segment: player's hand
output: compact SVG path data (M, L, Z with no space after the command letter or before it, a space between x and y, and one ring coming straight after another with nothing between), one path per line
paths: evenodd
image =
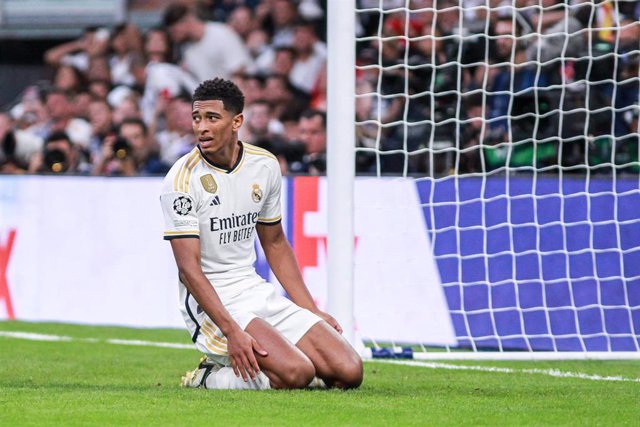
M43 168L44 164L44 156L42 152L38 151L32 155L29 161L28 172L31 173L35 173L39 171Z
M105 137L103 141L101 154L104 161L110 160L114 157L114 153L113 149L116 139L116 134L110 134Z
M314 313L319 316L324 320L333 328L339 333L341 334L343 333L343 329L335 318L327 313L319 310L318 310Z
M246 383L250 379L255 379L260 370L255 354L256 353L264 358L268 354L251 335L238 328L237 330L227 336L227 349L232 368L236 376L241 376Z

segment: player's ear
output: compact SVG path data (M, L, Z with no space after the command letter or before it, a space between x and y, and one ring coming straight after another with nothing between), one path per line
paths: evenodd
M244 118L243 113L238 113L233 119L232 128L234 132L237 132L242 125L244 120Z

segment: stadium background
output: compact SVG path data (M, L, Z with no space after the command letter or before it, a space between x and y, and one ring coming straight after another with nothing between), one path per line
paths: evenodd
M564 116L579 146L592 147L597 161L589 165L578 151L577 163L531 163L533 149L526 141L486 152L487 163L473 170L478 147L454 145L475 134L478 119L476 100L454 96L455 103L465 100L458 110L398 109L401 119L357 109L359 166L369 171L355 180L356 315L360 334L395 343L417 340L439 345L423 349L424 355L450 359L445 362L406 359L366 360L364 384L357 390L275 390L252 394L233 390L186 390L179 387L180 374L193 368L200 357L183 328L176 307L175 269L169 247L163 240L158 196L160 177L104 177L0 174L0 425L254 425L353 425L635 425L640 416L638 360L557 360L565 358L594 359L599 349L636 351L605 351L605 359L637 357L640 297L637 157L633 158L637 126L615 142L630 142L612 159L613 117L632 120L637 106L582 104L575 96L566 111L551 103L545 106L545 136L561 136L553 120ZM62 42L76 39L86 25L114 25L125 17L147 29L160 22L165 0L0 0L0 134L6 114L26 87L54 75L42 62L43 51ZM425 107L424 101L448 100L449 78L419 95L393 83L399 69L405 77L423 66L414 62L405 67L404 36L426 39L402 26L404 6L431 8L431 0L358 0L359 17L367 32L360 34L358 76L387 75L386 84L358 87L357 105L371 107L370 99L423 98L404 106ZM325 176L287 176L284 182L284 225L320 305L325 300L327 184ZM382 41L401 63L383 62L365 47ZM639 81L638 74L624 77L617 93L631 96ZM592 138L582 123L596 117L601 138ZM478 350L551 349L543 352L485 351L439 347L445 344ZM521 147L514 165L503 162L510 147ZM456 12L449 0L438 1L439 13ZM431 147L419 144L424 133L438 136ZM491 4L526 4L529 0L491 0ZM202 4L230 5L237 0L203 0ZM602 71L595 55L580 60ZM269 274L260 252L257 270ZM582 79L583 88L602 84ZM639 1L620 2L620 6L638 6ZM465 4L483 4L484 0L465 0ZM387 357L400 349L385 347ZM563 63L560 55L547 65ZM378 25L383 14L390 25ZM557 87L559 93L576 84ZM460 41L449 35L439 40Z
M391 234L378 239L378 252L382 250L386 238L403 238L392 255L404 277L400 280L391 277L385 281L395 284L386 290L397 306L417 305L414 310L405 310L407 318L393 316L386 329L381 323L360 322L364 335L372 339L511 349L570 350L638 350L640 283L638 271L639 218L633 208L638 199L637 158L627 156L618 171L616 158L604 158L605 172L590 177L588 161L580 166L574 179L533 176L446 177L451 171L451 157L446 150L433 149L431 154L444 160L445 168L428 168L422 172L444 178L438 180L420 179L411 184L418 198L398 204L392 192L383 197L371 189L355 195L366 214L360 214L359 221L374 211L402 218L418 218L420 222L405 222L399 230L385 217L380 221L390 225ZM60 270L57 276L62 282L76 268L72 244L70 255L56 249L76 225L87 220L86 226L109 234L122 230L104 212L117 205L121 223L137 231L149 223L134 217L141 211L148 212L143 217L153 216L153 202L140 208L139 201L149 199L148 188L135 192L128 186L125 199L96 210L102 200L86 206L87 196L97 197L111 186L126 185L126 180L113 185L89 177L87 183L75 178L18 178L2 176L2 227L5 317L18 319L91 321L93 298L81 279L71 284L70 294L86 293L82 305L87 317L65 319L71 312L63 305L56 314L22 309L21 304L40 292L38 286L51 286L55 293L61 288L43 280L54 268L34 269L26 274L29 257L38 252ZM107 25L127 19L145 29L158 24L165 2L89 2L80 14L66 14L52 2L23 2L7 0L2 3L2 103L10 107L25 87L38 80L51 78L51 69L42 64L42 54L51 46L78 36L87 25ZM313 270L323 255L324 243L317 230L325 227L306 220L324 200L317 188L298 197L297 186L311 181L298 177L287 179L289 221L286 225L310 286L321 296L324 292L325 273ZM383 153L400 147L359 147L359 152L385 158L393 173L407 173L406 167L396 167L408 153ZM67 222L51 238L38 240L33 223L45 228L57 214ZM383 296L379 302L373 301L359 315L374 320L384 319L377 310L385 307ZM362 271L382 271L381 264L394 267L381 251ZM408 317L417 325L413 335L399 336ZM145 282L144 270L132 268L122 272L138 271L128 279L135 283ZM436 136L446 134L451 128L433 118ZM389 137L391 143L411 142L411 134ZM62 194L69 198L52 216L51 209ZM363 293L372 282L365 277L355 277ZM15 294L32 289L9 306L9 292ZM437 265L438 273L416 267L422 263ZM378 222L365 227L363 234L375 235ZM417 277L424 277L424 290L412 289ZM96 256L96 260L122 257L108 252ZM428 330L433 323L450 325L440 330ZM40 250L43 241L56 243L47 251ZM417 246L410 240L412 234L424 237ZM367 188L368 178L358 178L358 187ZM445 321L434 322L430 315L441 316L446 311ZM550 165L526 165L526 169L546 169ZM410 292L427 292L432 292L413 299ZM24 188L32 188L26 200L22 194ZM268 274L262 262L257 266L264 275ZM68 215L85 214L70 222ZM26 247L22 240L25 235L32 239ZM367 64L360 64L360 72L366 71ZM406 286L408 294L397 293ZM126 283L119 278L115 287ZM632 132L621 138L638 136ZM168 271L167 282L175 272ZM81 186L83 193L73 194ZM316 245L304 241L310 238Z

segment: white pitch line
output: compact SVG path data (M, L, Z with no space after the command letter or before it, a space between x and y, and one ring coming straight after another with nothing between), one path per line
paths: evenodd
M68 336L52 335L43 334L24 332L20 332L0 331L0 336L3 336L13 338L29 340L38 341L73 341L76 340Z
M36 341L53 341L97 343L103 342L109 344L140 346L149 346L166 348L187 349L195 349L194 345L190 344L159 342L136 340L112 339L108 339L102 340L94 338L74 338L66 336L40 334L36 333L20 332L0 331L0 336Z
M577 372L567 372L554 369L520 369L500 367L460 365L432 362L409 360L379 359L366 360L372 362L402 365L436 369L463 370L502 373L512 374L517 373L546 375L554 377L573 378L597 381L610 381L633 382L640 383L640 378L629 378L618 376L605 376L595 375ZM0 331L0 337L39 341L85 342L92 343L98 343L102 342L114 345L151 346L155 347L193 350L194 346L190 344L118 339L108 339L102 340L94 338L73 338L68 336L44 334L25 332Z
M170 343L166 342L157 342L137 340L110 339L109 339L104 342L111 344L129 345L138 346L150 346L166 348L183 349L187 349L194 350L195 348L193 344Z
M412 366L436 369L463 370L503 373L511 373L538 374L556 377L583 379L597 381L611 381L634 382L640 383L640 378L629 378L618 376L606 376L594 375L577 372L570 372L560 371L556 369L520 369L500 367L460 365L432 362L427 362L407 360L379 359L375 359L374 362Z

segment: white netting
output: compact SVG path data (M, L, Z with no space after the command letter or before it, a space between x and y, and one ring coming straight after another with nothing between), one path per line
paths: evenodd
M636 1L581 1L406 0L360 0L357 7L356 157L359 174L414 176L459 346L500 350L640 351L640 190L638 147L640 4Z

